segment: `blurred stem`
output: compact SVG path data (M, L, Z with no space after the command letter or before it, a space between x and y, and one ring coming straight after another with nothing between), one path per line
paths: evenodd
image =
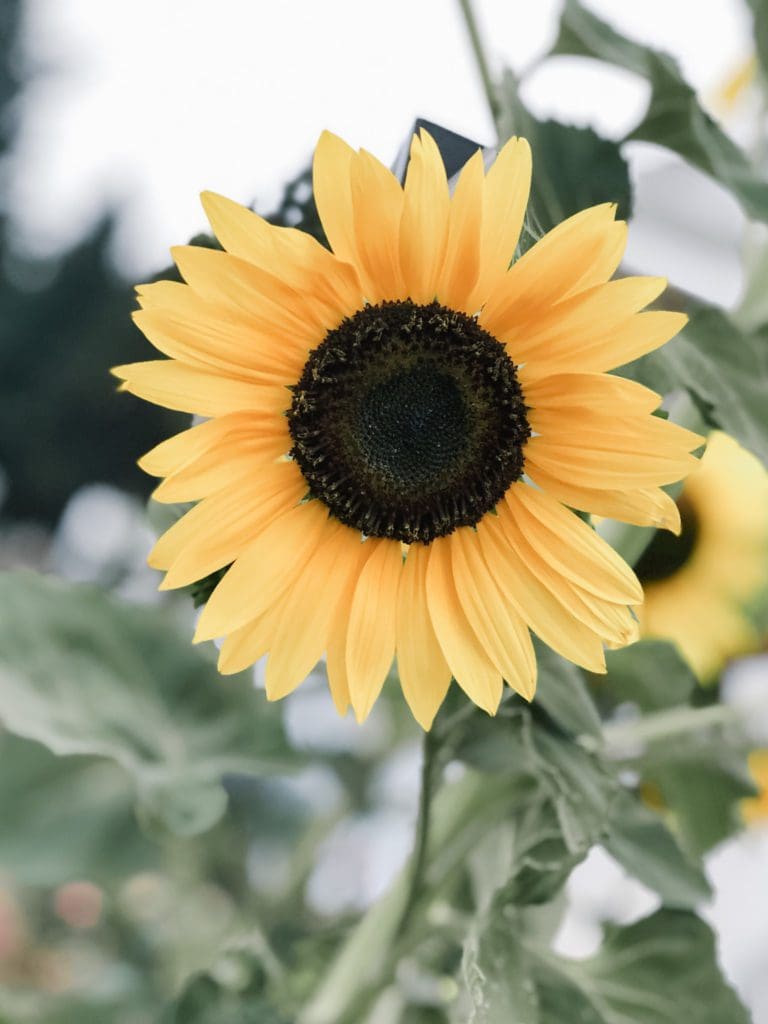
M501 111L496 88L490 72L489 65L472 4L472 0L458 0L460 10L466 26L472 49L483 86L491 115L495 125L498 127Z
M428 729L424 734L420 792L414 850L411 863L411 872L405 904L396 932L397 939L407 931L413 912L421 893L424 873L426 866L434 779L436 771L436 755L439 745L434 732Z
M719 704L704 708L678 707L645 715L636 721L611 723L604 726L603 735L607 752L612 756L621 758L625 752L638 744L644 745L692 733L699 735L704 730L708 728L738 725L742 720L742 714L738 709Z

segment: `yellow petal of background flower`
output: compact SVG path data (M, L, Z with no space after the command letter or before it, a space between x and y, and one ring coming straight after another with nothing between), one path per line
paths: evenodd
M424 730L428 730L447 692L451 679L451 672L438 642L427 605L426 576L430 550L421 544L410 545L402 572L398 594L397 619L397 661L402 691L414 717Z
M346 647L348 685L353 708L358 721L365 720L380 692L394 659L396 640L396 620L397 596L403 561L399 543L385 539L370 539L365 544L371 549L358 579L349 613Z

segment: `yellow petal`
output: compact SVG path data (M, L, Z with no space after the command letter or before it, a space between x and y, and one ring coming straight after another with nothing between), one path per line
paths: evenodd
M281 278L300 292L310 293L320 300L336 306L341 314L345 315L361 305L362 297L359 281L353 267L338 260L311 235L298 229L273 226L254 212L222 196L205 191L201 197L207 215L216 236L228 252L267 270L279 265Z
M230 414L207 420L160 443L139 459L138 464L143 471L154 476L168 476L178 471L201 456L224 443L227 438L243 435L275 439L289 436L284 417L260 415L256 413L245 412Z
M399 245L400 222L402 214L404 197L400 184L393 174L369 153L362 151L351 163L351 188L357 251L367 300L374 303L386 299L405 298L405 289L400 268Z
M466 163L460 172L450 205L448 238L444 263L440 273L437 289L439 300L451 308L471 314L476 310L472 298L480 271L480 249L483 214L484 167L482 150L478 150Z
M672 483L682 478L696 466L697 459L683 451L678 454L632 451L614 451L575 444L568 445L551 442L544 436L535 436L526 444L525 460L564 481L601 489L635 489Z
M429 134L422 129L421 135L413 138L404 189L404 200L400 231L400 264L407 294L416 303L430 303L435 297L447 241L450 200L445 170L438 148Z
M529 197L531 178L531 151L527 140L513 137L505 143L492 165L485 180L482 225L482 264L474 297L476 310L483 305L505 278L516 249Z
M403 693L414 717L424 730L429 729L450 685L451 673L436 637L427 606L426 577L429 549L419 544L409 546L399 585L397 612L397 657L399 676Z
M509 542L500 516L487 516L477 525L478 537L487 565L503 594L533 631L553 649L575 663L594 672L605 672L605 663L601 639L582 623L570 615L530 569Z
M283 327L295 333L300 342L316 343L328 330L338 325L341 318L339 310L305 291L291 286L278 274L262 268L224 252L196 246L175 246L170 251L184 280L207 301L221 304L227 310L231 309L234 315L248 315L279 322Z
M213 318L197 315L189 319L183 319L171 312L155 310L141 310L132 314L135 323L156 348L164 354L207 372L221 373L261 383L283 385L292 384L299 378L311 344L298 345L294 338L290 344L282 344L275 338L259 338L256 332L238 324L229 323L222 317Z
M494 337L503 337L514 325L528 321L577 292L608 280L618 266L626 241L626 224L614 221L615 207L611 204L603 204L578 213L551 230L513 265L498 288L489 298L480 318L482 324Z
M583 589L615 603L641 603L643 599L642 588L633 571L607 542L577 516L549 496L525 484L514 484L508 491L505 499L520 530L542 558Z
M275 604L255 620L236 630L225 638L221 648L218 660L218 671L225 675L238 673L253 665L257 661L264 656L272 645L276 626L282 611L282 602L278 600Z
M503 691L501 673L485 651L481 641L470 626L457 595L451 562L451 538L439 538L430 544L426 583L429 612L439 644L455 679L473 701L490 714L495 714Z
M514 323L499 339L507 343L516 363L537 359L545 363L569 362L568 369L584 370L580 354L584 348L603 338L612 336L618 327L660 295L666 287L666 279L657 277L628 277L595 286L551 307L540 317L524 326Z
M458 597L470 625L484 649L505 680L527 700L532 700L536 685L536 661L528 629L522 620L505 600L485 563L476 534L473 530L463 528L454 532L450 538L453 571Z
M295 466L291 462L263 468L259 472L232 479L227 488L199 502L158 539L149 557L151 567L168 570L160 589L171 589L188 585L233 562L271 522L297 505L306 490L306 484Z
M259 616L290 587L303 571L312 553L329 528L327 509L318 501L311 501L291 509L272 521L241 554L213 592L199 620L195 638L195 642L225 635Z
M360 558L361 540L359 533L337 522L327 522L322 539L306 565L292 584L284 602L267 663L265 681L267 696L270 700L281 699L302 682L317 663L326 649L339 602L345 591L348 578L357 572Z
M292 443L287 431L282 437L229 436L224 444L216 445L162 482L153 493L154 500L167 503L179 503L195 501L231 486L234 481L251 476L255 478L288 450Z
M617 645L624 645L636 631L632 614L625 604L620 605L589 593L581 588L549 563L544 550L534 548L513 515L513 509L508 505L499 509L499 518L502 523L506 538L517 554L519 559L527 565L540 583L544 585L561 605L567 614L583 623L602 639L615 641Z
M640 526L651 526L667 529L679 535L681 527L679 509L672 498L659 488L620 490L603 489L599 490L561 481L530 462L526 464L526 471L533 481L548 494L572 508Z
M355 155L354 150L338 137L325 130L320 137L315 150L313 165L313 192L320 220L333 252L341 259L356 264L357 256L350 178L352 162Z
M399 543L386 539L368 541L371 550L358 580L349 612L346 651L348 682L351 700L358 722L365 720L380 692L392 664L395 651L397 594L402 568L402 555Z
M661 396L639 383L609 374L597 373L559 373L534 381L526 381L524 387L526 404L534 409L551 408L558 410L572 410L579 414L601 414L614 415L618 418L629 414L638 415L654 411L661 403Z
M143 309L156 314L163 313L171 323L185 325L192 333L198 323L210 336L209 341L216 355L230 360L237 358L252 369L275 370L294 367L296 354L305 357L309 347L314 347L322 338L322 333L314 328L298 330L295 321L287 318L279 304L260 300L248 309L204 298L186 284L173 282L158 282L137 288L139 302ZM194 342L185 337L184 342L187 352Z
M246 410L280 414L290 407L291 393L281 386L262 384L203 371L173 360L156 360L114 367L111 372L123 380L120 390L126 391L160 406L205 416L217 416Z
M688 320L685 314L663 311L651 311L636 314L611 330L606 330L606 324L597 325L591 342L585 337L583 345L577 349L564 347L558 352L532 355L525 371L526 380L547 374L566 371L576 366L583 371L603 371L622 366L662 346L672 338L684 327Z

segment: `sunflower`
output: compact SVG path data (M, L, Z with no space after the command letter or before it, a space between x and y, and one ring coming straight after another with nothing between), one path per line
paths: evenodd
M695 471L688 477L678 502L682 518L682 532L677 538L658 534L634 568L645 588L645 604L639 614L642 634L674 639L701 681L713 679L731 657L758 649L761 635L745 614L745 606L768 587L768 475L758 459L721 431L712 433L703 456Z
M625 248L626 227L607 203L565 220L513 263L532 178L530 148L522 138L508 141L486 174L480 150L465 164L451 192L437 145L425 130L413 137L404 185L376 158L324 132L315 151L313 191L330 250L298 230L273 227L254 213L220 196L204 193L202 203L224 252L184 246L172 252L185 283L160 282L140 287L136 323L167 359L118 367L123 390L208 419L159 445L139 462L147 472L165 478L154 494L159 501L197 503L156 542L149 564L166 572L162 588L179 588L228 566L200 616L196 641L224 637L218 666L224 674L241 670L268 653L266 691L271 700L292 692L325 653L330 689L340 714L351 704L359 720L366 718L396 658L402 691L417 721L427 730L453 678L475 703L493 715L506 683L528 700L534 695L537 668L530 630L565 657L594 672L604 671L604 649L635 640L642 589L630 568L572 509L678 530L678 508L660 488L691 470L699 436L652 415L660 396L635 382L605 373L667 342L686 321L677 312L639 312L662 292L666 281L650 276L610 281Z
M768 749L763 748L751 751L748 761L749 770L758 792L756 796L743 799L741 803L742 818L747 825L764 824L768 821Z

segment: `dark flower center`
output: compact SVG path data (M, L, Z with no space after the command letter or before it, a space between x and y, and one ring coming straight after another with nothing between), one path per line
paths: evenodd
M310 495L323 501L336 518L366 535L427 543L462 526L474 525L494 507L523 470L523 448L530 435L523 398L514 366L503 345L481 328L475 319L433 303L421 306L405 300L365 307L336 327L308 357L288 414L294 457L308 483Z
M681 517L681 532L678 537L666 530L657 530L653 538L642 554L634 569L637 576L642 584L661 581L671 577L686 565L693 555L699 536L699 522L695 509L690 501L683 496L677 502Z

